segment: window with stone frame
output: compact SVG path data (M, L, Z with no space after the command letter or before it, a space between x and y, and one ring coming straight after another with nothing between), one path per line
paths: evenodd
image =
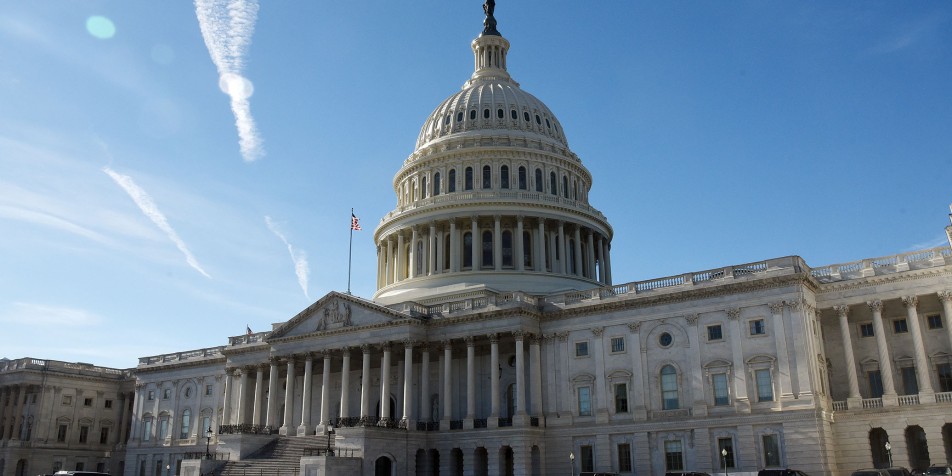
M633 472L632 458L631 445L628 443L621 443L617 445L618 471L621 472Z
M762 440L762 444L764 467L782 467L782 460L780 450L779 435L775 434L763 434L761 440Z
M56 442L65 442L67 434L68 429L68 425L63 423L58 424L57 438Z
M903 333L908 333L908 325L907 320L903 318L904 319L897 319L893 321L894 333L898 334Z
M108 440L110 428L108 427L102 427L101 430L100 435L100 439L99 443L104 445L108 443Z
M722 326L719 324L707 326L707 341L716 341L723 340Z
M589 354L588 343L587 341L575 342L575 357L587 357Z
M680 408L679 401L679 387L677 370L671 365L665 365L660 372L660 378L662 402L662 410L674 410Z
M758 401L762 402L774 401L773 382L770 369L757 369L755 372L755 377Z
M941 315L936 314L927 316L927 321L928 329L932 330L933 329L943 329L943 324L942 320Z
M628 389L626 383L616 383L614 386L615 413L628 413Z
M902 379L903 391L903 395L917 395L919 391L916 369L914 366L907 366L899 368Z
M580 445L580 466L582 472L594 472L594 456L593 447L590 445Z
M864 338L867 337L874 337L875 335L874 331L874 327L872 323L860 323L859 326L860 336Z
M683 451L682 440L668 440L664 442L665 464L665 468L667 472L680 471L684 470Z
M718 447L717 451L717 455L719 459L719 468L723 469L728 468L735 468L733 437L719 437L717 440Z
M884 393L881 371L877 369L867 371L867 381L869 389L868 398L881 398Z
M591 387L587 386L581 386L577 388L578 408L578 416L592 416L591 403Z
M624 337L612 337L610 343L611 349L611 353L618 353L625 352L625 341Z
M79 443L87 443L88 441L89 426L83 425L80 426L79 439Z
M750 336L758 336L766 334L766 325L764 319L755 319L748 321L749 333Z
M952 392L952 363L947 362L945 363L941 363L936 366L937 378L939 385L939 392Z
M728 381L728 373L716 373L711 375L711 379L715 406L726 406L730 405L730 399Z
M71 395L63 395L62 398L62 405L72 405L72 400L73 396Z

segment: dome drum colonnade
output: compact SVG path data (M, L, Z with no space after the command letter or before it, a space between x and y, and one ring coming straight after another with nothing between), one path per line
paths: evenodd
M434 289L446 286L479 284L498 290L517 290L538 293L583 289L611 284L610 248L612 229L603 215L587 203L592 176L568 146L555 115L540 101L520 88L505 69L509 42L500 36L484 34L472 42L476 70L462 90L441 103L424 124L415 149L393 181L399 208L385 217L375 232L378 260L376 301L388 304L434 296Z

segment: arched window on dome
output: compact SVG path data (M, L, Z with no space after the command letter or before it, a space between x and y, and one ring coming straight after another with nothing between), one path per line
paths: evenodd
M539 115L537 113L535 116L536 123L539 125L541 125L541 119Z
M569 274L577 274L577 270L575 264L575 239L570 239L567 245L566 255L567 263L567 269Z
M482 233L482 267L494 267L493 246L493 233L487 230Z
M500 109L497 109L497 118L499 119L503 119L505 116L504 111L502 108L498 108Z
M492 173L491 170L491 166L485 165L482 170L482 189L491 189L491 177Z
M457 112L456 121L458 123L463 121L464 117L464 113L461 111Z
M427 177L422 175L421 180L421 190L420 195L421 199L426 199L428 196L428 184Z
M489 108L485 108L483 112L483 115L484 119L489 119L490 117L490 110Z
M473 265L472 244L473 238L471 232L467 232L463 234L462 247L463 245L462 253L463 259L462 268L471 268Z
M551 129L551 124L548 118L545 118L545 120L547 128Z
M550 193L553 195L558 195L557 180L555 172L550 172Z
M416 244L416 250L414 254L415 268L415 276L420 276L424 274L424 264L423 241L419 239Z
M447 114L445 117L444 121L444 125L446 125L450 124L451 116L452 115Z
M464 190L469 191L473 190L473 167L466 167L464 174Z
M543 192L544 183L543 180L543 171L539 167L535 171L535 192Z
M528 112L524 112L524 118L525 122L530 122L530 116Z
M411 183L410 182L409 191L409 202L411 203L415 201L416 201L417 193L417 184L415 180Z
M518 188L521 190L527 190L527 171L524 166L520 166L518 170Z
M662 407L663 410L674 410L679 408L679 392L678 377L676 369L670 365L666 365L661 370L660 375L661 379Z
M438 171L434 174L433 187L433 196L437 196L440 195L441 191L441 175Z
M528 230L524 230L522 238L523 242L523 266L527 269L532 269L532 243L531 234Z
M513 120L517 120L518 118L518 114L516 110L512 108L511 113L511 119Z
M562 179L562 183L563 197L568 198L569 196L569 189L568 180L567 176L563 175Z
M510 187L509 172L509 168L506 164L500 167L500 189L509 189Z
M513 267L513 247L512 232L508 230L502 231L502 266L507 267Z
M477 111L474 109L470 111L470 115L469 119L471 120L475 120L477 115Z
M447 193L452 193L456 191L456 173L455 169L450 169L448 174L447 189Z

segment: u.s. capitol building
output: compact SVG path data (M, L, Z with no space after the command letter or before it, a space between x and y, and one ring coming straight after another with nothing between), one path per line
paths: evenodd
M476 70L462 88L443 101L423 123L415 148L393 179L398 204L376 227L377 290L371 300L333 291L268 332L229 337L228 345L141 358L135 369L121 370L27 358L0 362L0 476L46 473L59 469L104 470L128 476L196 475L213 471L299 471L303 474L456 475L533 475L593 471L648 475L687 470L741 474L792 466L813 475L844 475L859 467L888 466L922 467L952 460L952 250L948 246L816 268L793 255L636 282L617 282L611 263L612 226L588 199L593 176L569 147L561 122L543 102L522 89L507 71L508 41L499 33L490 7L484 30L472 43Z

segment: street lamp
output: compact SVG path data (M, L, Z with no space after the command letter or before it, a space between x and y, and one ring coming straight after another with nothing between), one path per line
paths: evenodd
M170 474L170 464L167 464L166 467L167 475L165 476L169 476Z
M206 432L206 459L211 459L209 448L210 440L213 435L213 431L212 431L211 427L209 427Z
M722 457L722 461L725 472L725 476L728 474L728 468L726 462L726 458L728 453L726 449L727 448L722 448L721 453Z
M333 438L335 434L335 430L332 424L328 424L327 429L327 444L325 456L333 456L331 448L331 438Z
M884 446L885 449L887 453L889 465L889 467L893 467L891 452L891 444L887 441Z
M574 462L575 458L574 452L570 452L569 459L570 457L571 470L572 476L575 476L574 466Z

